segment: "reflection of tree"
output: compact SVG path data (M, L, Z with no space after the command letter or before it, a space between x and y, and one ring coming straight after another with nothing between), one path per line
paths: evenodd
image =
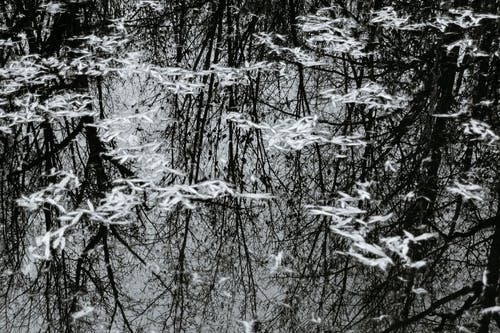
M0 49L0 132L2 140L1 183L3 302L0 321L4 331L164 330L171 331L327 332L357 330L392 332L465 329L483 332L500 321L496 307L500 244L497 201L498 87L498 6L486 1L429 2L401 3L354 1L162 1L96 1L56 3L0 0L2 26Z

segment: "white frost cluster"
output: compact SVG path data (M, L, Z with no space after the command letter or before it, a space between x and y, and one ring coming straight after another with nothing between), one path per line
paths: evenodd
M479 141L485 141L489 143L487 144L492 144L499 139L499 136L494 133L491 129L490 125L481 121L473 119L470 119L470 121L464 124L464 132L467 134L477 136Z
M388 221L392 216L392 214L362 217L367 213L354 205L358 202L370 198L370 195L366 195L369 184L358 184L359 187L357 195L351 196L345 193L340 193L341 198L337 202L338 206L307 206L310 214L329 216L334 224L330 225L330 230L336 234L348 239L352 242L347 252L339 251L338 253L350 256L356 259L364 265L371 267L377 267L385 271L389 265L394 265L395 263L391 256L395 255L400 258L405 267L417 269L425 265L425 261L413 261L409 256L410 244L426 240L436 236L431 233L426 233L416 236L406 231L403 231L403 236L397 236L380 238L377 244L367 242L366 238L373 227L374 223L382 223Z
M324 98L329 98L334 105L343 104L356 104L365 105L369 108L377 108L383 110L392 110L404 108L408 100L406 97L392 95L386 92L385 88L374 82L368 82L361 87L352 89L346 94L337 94L335 89L326 90L321 93Z
M305 117L298 119L291 119L281 120L272 125L265 123L256 123L249 120L245 119L241 113L230 113L226 116L226 120L236 123L238 127L245 129L255 128L261 131L269 147L283 151L294 150L300 150L307 146L314 144L333 144L341 146L361 146L365 144L360 136L332 136L327 131L323 130L318 127L317 117L313 116Z
M376 11L372 11L371 16L370 23L373 24L379 25L385 28L394 29L400 29L406 26L409 18L408 16L404 17L400 17L393 7L388 6Z
M372 11L371 16L370 23L380 26L387 29L410 30L420 30L427 27L437 29L444 33L451 24L457 26L463 29L468 29L479 26L482 20L489 19L499 19L498 15L487 13L476 13L469 9L451 9L444 15L437 15L434 19L424 23L409 23L411 17L407 16L400 16L393 7L389 6L376 11Z
M57 13L62 13L65 11L64 4L59 2L50 2L46 4L41 6L41 7L45 9L46 12L52 15L59 14Z
M453 186L447 187L446 190L451 193L460 195L461 196L466 200L472 200L483 201L483 188L480 186L476 184L464 184L457 181L455 181Z
M299 17L299 26L303 32L308 35L306 41L310 47L322 49L324 51L334 53L348 53L352 56L359 56L368 54L364 50L366 46L366 42L360 37L355 35L355 31L359 29L358 25L353 19L345 18L332 18L320 15L311 15Z
M281 36L278 34L260 33L255 36L258 43L265 46L269 49L270 53L273 53L288 60L288 61L298 63L305 67L309 67L322 65L326 64L324 62L317 60L316 56L315 56L310 53L299 47L292 47L294 48L278 45L273 40L274 38L281 39Z
M46 187L36 192L26 195L22 195L17 201L18 205L26 208L31 211L34 211L41 208L44 204L48 204L54 207L57 207L60 212L64 213L66 212L64 200L67 199L67 192L79 187L80 186L80 182L77 176L69 172L52 170L50 174L45 176L52 178L60 178L60 180L56 182L52 182Z

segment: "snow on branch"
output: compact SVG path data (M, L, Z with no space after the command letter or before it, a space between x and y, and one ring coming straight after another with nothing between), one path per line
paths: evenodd
M364 265L371 267L377 267L382 270L385 271L389 265L395 265L392 255L399 257L404 266L410 268L419 268L425 265L425 261L413 261L408 255L411 243L416 243L427 240L435 236L435 234L427 233L416 236L406 231L403 231L403 236L397 236L380 238L377 244L367 242L366 238L376 223L383 223L391 219L392 214L378 216L367 216L363 217L367 212L356 207L357 203L368 198L366 194L369 183L367 184L358 184L357 195L351 196L345 193L341 192L336 206L306 206L310 215L321 215L331 217L333 224L329 226L332 232L351 241L351 245L347 251L340 251L337 253L353 257Z
M246 129L254 128L261 131L269 147L283 151L294 150L300 150L307 146L314 144L333 144L341 146L360 146L365 145L360 136L333 136L327 131L319 128L316 116L311 116L298 119L291 119L281 120L272 125L265 123L256 123L244 118L242 114L233 112L226 115L225 120L236 123L239 128Z
M139 0L139 2L135 4L135 7L138 9L143 9L148 8L146 9L151 9L154 11L159 13L163 11L164 10L164 6L162 5L160 1L148 0Z
M371 18L369 22L371 24L380 26L386 29L407 30L405 31L420 30L426 28L432 28L437 29L442 32L445 32L448 27L452 25L456 26L462 29L468 29L480 26L481 21L488 19L494 20L499 18L500 16L489 13L476 13L470 9L465 8L455 9L449 9L446 13L438 15L431 19L423 23L421 22L410 23L412 17L408 16L400 16L392 6L388 6L376 11L371 11Z
M53 180L46 187L36 192L26 195L21 196L17 201L18 205L25 208L29 211L34 212L50 207L57 208L59 215L57 219L64 225L58 229L46 231L44 235L36 237L35 242L36 246L30 248L30 252L34 258L48 260L51 258L51 249L59 248L63 249L65 245L65 239L64 235L67 229L76 224L84 213L70 211L67 206L68 204L68 192L74 190L80 186L80 182L77 176L69 172L52 170L50 174L43 176ZM38 254L34 251L42 246L43 249L42 254ZM63 224L69 221L69 224Z
M196 207L194 203L196 201L201 201L212 200L228 196L240 197L258 200L271 198L268 194L246 193L239 193L235 191L232 185L226 182L219 180L209 180L190 185L184 184L179 184L166 187L156 186L152 184L148 184L145 186L150 186L150 193L151 199L159 203L159 207L165 210L170 210L180 203L188 209L193 209Z
M378 25L385 28L396 29L400 29L406 27L408 22L409 18L408 16L404 17L400 17L393 7L388 6L379 10L371 12L371 18L369 22L372 24Z
M270 53L273 53L290 61L293 62L302 64L305 67L309 67L321 65L325 64L324 62L317 60L316 56L310 53L299 47L295 47L291 48L277 44L274 40L276 39L284 41L284 38L278 34L260 33L255 36L257 43L266 47L270 50Z
M485 141L490 145L499 140L499 136L494 133L491 129L490 125L484 122L474 119L470 119L469 122L463 124L465 133L472 136L475 136L477 141Z
M44 204L48 204L52 206L57 207L60 212L65 213L64 200L67 199L67 192L75 189L80 186L80 182L77 176L69 172L52 170L50 174L44 176L53 179L60 179L57 181L51 182L48 186L36 192L26 195L22 195L17 201L18 205L26 208L31 211L39 210Z
M397 96L387 93L384 87L374 82L368 82L360 88L351 89L347 94L337 94L335 89L326 90L321 93L325 98L329 98L333 104L347 104L351 103L356 104L365 105L369 108L377 108L383 110L392 110L404 108L407 104L408 98L404 96Z
M453 186L447 187L446 189L448 192L462 196L466 200L472 200L483 201L483 197L484 195L482 187L476 184L465 184L455 181Z
M489 13L476 13L469 9L451 9L448 11L448 15L445 15L436 17L434 26L444 32L448 26L452 24L458 26L463 29L467 29L480 26L482 20L488 19L495 20L500 18L500 16Z
M236 192L230 184L219 180L206 181L190 185L175 185L164 187L139 179L119 179L114 182L114 186L96 206L88 200L86 206L71 211L66 209L61 201L67 197L63 193L80 185L77 177L65 172L54 172L50 175L62 177L60 181L49 185L42 190L20 198L18 204L32 211L39 210L45 203L57 208L61 214L57 218L63 226L55 230L50 230L35 239L36 245L30 248L30 252L35 259L50 260L52 249L63 249L65 245L65 234L80 221L83 216L89 220L108 225L124 225L134 223L135 208L144 203L144 197L149 198L147 203L152 203L161 210L172 210L176 205L181 205L189 209L196 209L195 203L201 201L212 200L228 196L232 196L257 200L270 199L269 194L241 193ZM37 254L40 248L43 254Z
M52 15L54 15L65 12L66 11L64 3L53 1L49 2L49 3L41 5L42 8L48 13Z
M367 54L364 50L367 44L364 38L359 36L360 27L353 19L341 17L336 19L320 15L311 15L299 17L299 26L303 32L307 35L306 40L308 45L313 48L333 53L348 53L352 56L362 56Z

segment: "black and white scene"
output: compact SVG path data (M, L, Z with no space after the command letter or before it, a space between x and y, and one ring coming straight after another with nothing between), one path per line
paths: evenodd
M0 332L11 333L423 333L433 332L472 333L500 332L500 0L0 0Z

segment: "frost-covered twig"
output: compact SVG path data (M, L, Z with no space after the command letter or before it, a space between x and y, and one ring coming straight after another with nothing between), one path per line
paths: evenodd
M482 187L476 184L464 184L457 181L455 181L453 186L447 187L446 190L451 193L460 195L461 196L466 200L472 200L483 201L483 191Z
M498 140L499 140L499 136L494 133L491 129L490 125L481 121L474 119L470 119L470 121L464 124L464 132L470 135L477 136L477 140L485 141L489 144L492 144Z
M330 225L330 230L336 234L350 240L352 242L348 251L339 251L338 253L350 256L356 259L364 265L372 267L377 267L385 271L389 265L395 265L395 263L389 254L396 254L402 261L406 267L413 268L419 268L426 264L424 261L413 261L408 255L411 243L417 243L436 236L435 234L427 233L416 236L404 230L404 236L383 237L379 239L379 245L367 242L366 238L374 223L381 223L390 219L392 214L381 216L370 216L363 219L362 217L366 212L356 207L351 204L366 198L367 188L362 186L357 196L350 196L345 193L341 193L341 197L338 201L341 207L319 206L308 206L309 213L313 215L320 215L329 216L334 224Z
M322 91L322 95L326 98L329 98L333 104L358 104L365 105L369 108L375 108L383 110L392 110L404 108L407 104L408 98L401 96L397 96L387 93L384 87L374 82L368 82L360 88L351 89L347 94L337 94L335 89Z
M252 128L260 130L268 143L269 147L284 151L291 150L300 150L307 146L318 143L321 144L333 144L341 146L361 146L365 144L362 140L360 136L331 136L327 131L323 130L318 127L317 117L305 117L297 120L293 119L281 120L272 125L265 123L256 123L246 119L239 113L230 113L226 116L226 120L234 122L241 128L247 129Z

